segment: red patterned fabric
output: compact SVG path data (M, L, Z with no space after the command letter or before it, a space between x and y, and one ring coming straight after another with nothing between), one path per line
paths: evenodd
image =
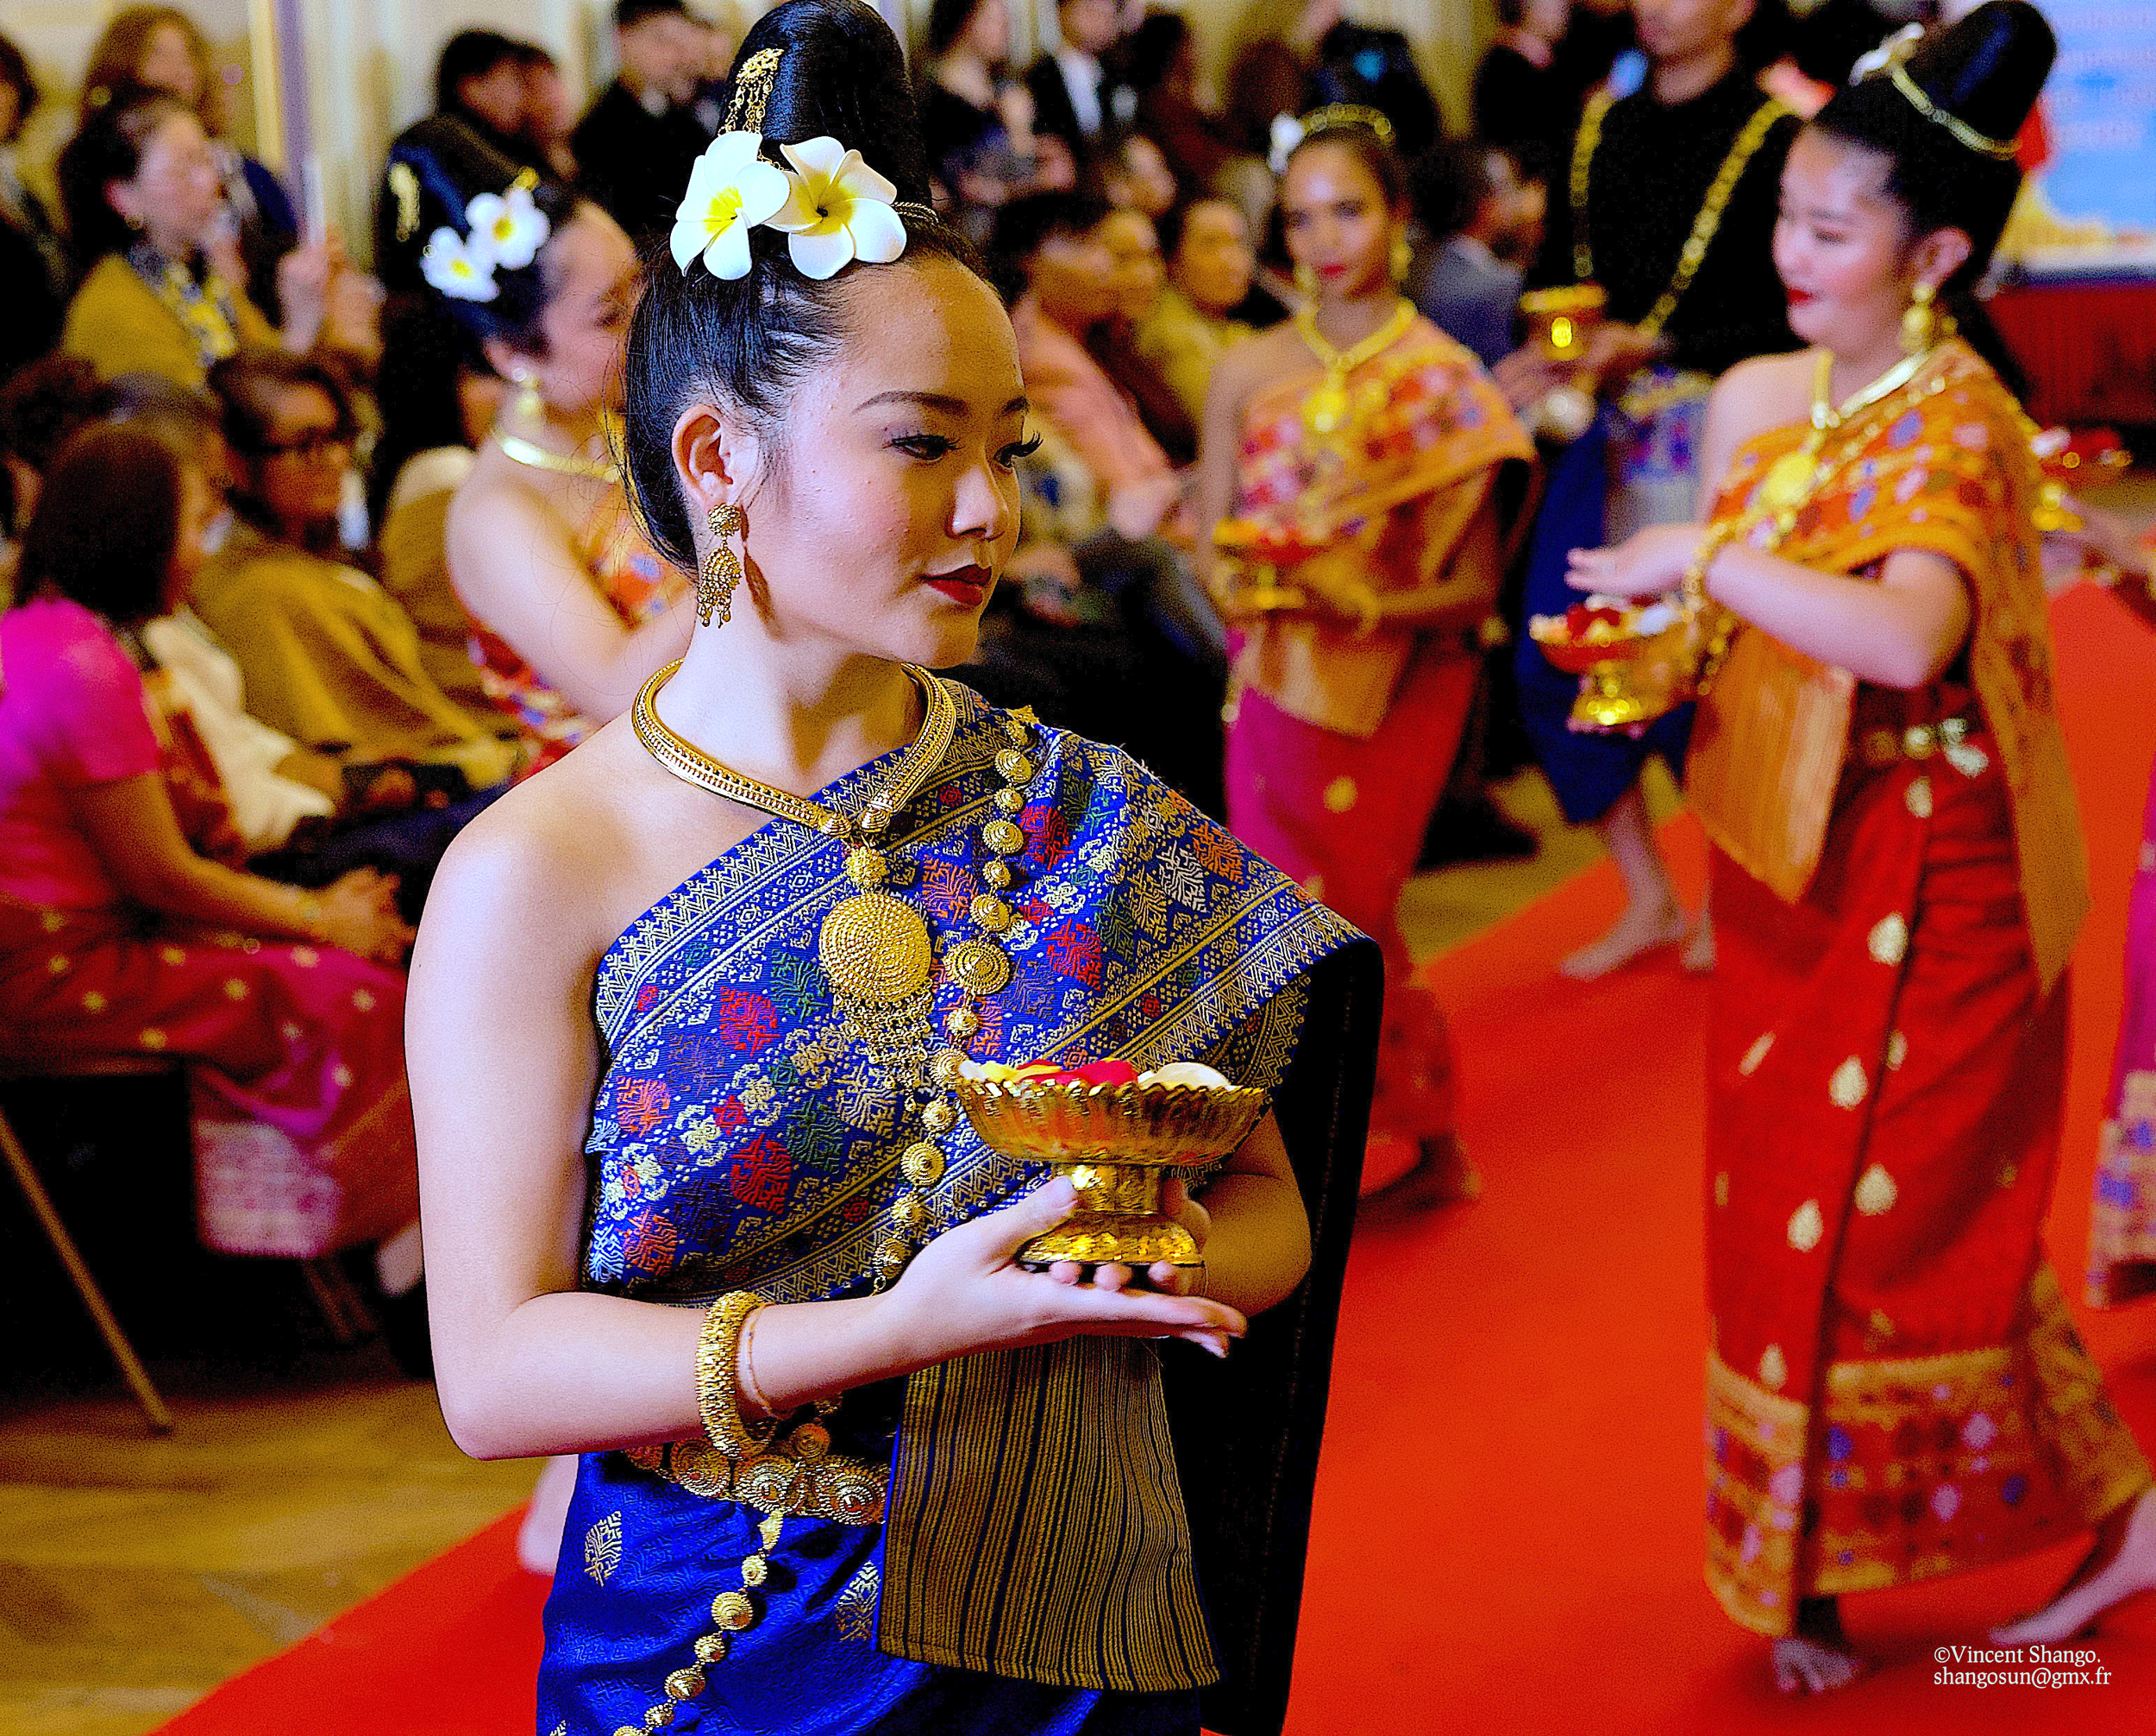
M2022 916L2009 787L1990 736L1977 733L1949 752L1904 757L1908 730L1973 711L1969 687L1949 680L1912 694L1858 690L1853 739L1893 749L1849 756L1814 879L1793 906L1718 851L1713 887L1720 949L1709 1030L1708 1279L1714 1340L1708 1388L1708 1581L1734 1619L1764 1633L1790 1632L1797 1599L1891 1585L2018 1555L2071 1536L2146 1485L2149 1471L2068 1323L2039 1244L2057 1158L2065 1062L2065 986L2041 987Z

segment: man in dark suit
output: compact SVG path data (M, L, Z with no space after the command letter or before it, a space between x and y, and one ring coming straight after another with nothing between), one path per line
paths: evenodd
M1081 172L1094 159L1102 134L1129 122L1135 110L1135 95L1120 82L1112 66L1113 52L1125 34L1125 21L1118 0L1058 0L1057 15L1061 47L1041 55L1025 77L1035 106L1034 132L1062 139Z
M571 135L571 148L580 168L580 185L641 245L668 229L686 187L691 168L711 139L693 113L705 51L704 33L679 0L617 0L614 11L621 73L596 100Z

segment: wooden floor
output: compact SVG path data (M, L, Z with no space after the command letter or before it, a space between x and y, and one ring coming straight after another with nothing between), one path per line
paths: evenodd
M72 1370L47 1379L18 1344L16 1392L0 1388L0 1729L12 1736L137 1736L524 1500L536 1467L467 1462L446 1437L430 1388L399 1381L379 1346L340 1351L322 1342L271 1357L268 1373L247 1351L220 1353L210 1351L153 1362L179 1425L171 1438L153 1438L117 1383L78 1344ZM1402 908L1412 945L1424 957L1475 933L1594 858L1592 835L1564 828L1539 776L1528 774L1502 793L1510 810L1545 835L1543 853L1532 862L1452 870L1415 881ZM126 1300L122 1315L140 1319L154 1302ZM1659 808L1674 802L1664 780L1655 790Z

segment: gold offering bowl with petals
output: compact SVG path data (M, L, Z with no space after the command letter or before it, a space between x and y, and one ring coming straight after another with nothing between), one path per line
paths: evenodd
M1623 607L1621 621L1594 620L1583 634L1575 636L1564 616L1534 617L1529 622L1530 636L1555 667L1583 677L1570 714L1574 728L1596 732L1638 729L1651 723L1702 692L1702 673L1717 661L1716 636L1726 642L1727 626L1666 598Z
M1231 1155L1247 1137L1268 1107L1268 1094L1258 1089L1154 1084L1098 1087L961 1080L955 1089L969 1119L984 1143L1004 1156L1050 1165L1073 1181L1079 1197L1071 1215L1018 1250L1017 1263L1035 1271L1067 1261L1090 1268L1121 1263L1140 1274L1155 1263L1195 1269L1204 1257L1188 1231L1161 1210L1161 1188L1171 1168L1201 1168Z

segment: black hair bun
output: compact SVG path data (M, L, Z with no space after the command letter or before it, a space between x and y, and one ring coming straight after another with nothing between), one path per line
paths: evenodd
M728 84L729 116L735 115L734 91L743 67L765 49L780 50L758 132L773 146L832 136L895 185L899 200L925 204L931 196L919 120L902 51L890 28L874 9L859 0L786 0L754 24L740 47Z
M1986 137L2004 141L2017 136L2034 109L2057 54L2054 33L2036 7L2022 0L1990 0L1952 25L1928 34L1915 48L1903 66L1908 76L1937 106Z

